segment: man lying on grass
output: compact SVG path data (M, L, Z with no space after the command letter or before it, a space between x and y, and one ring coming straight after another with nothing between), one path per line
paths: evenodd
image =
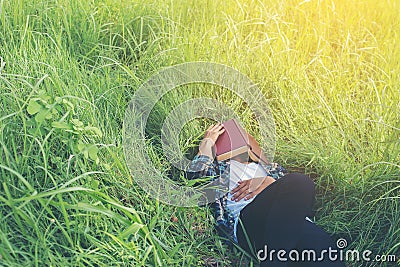
M312 215L312 207L315 195L314 183L308 176L298 173L286 174L286 170L277 164L266 164L261 161L252 161L247 152L223 161L216 160L214 153L214 145L218 138L225 130L223 125L219 123L208 128L200 144L198 153L192 161L188 170L189 178L194 179L204 177L220 178L222 176L229 181L229 191L221 198L215 200L214 207L217 230L231 241L236 243L250 254L256 255L261 262L261 266L345 266L333 254L337 248L327 233L311 221L308 217Z

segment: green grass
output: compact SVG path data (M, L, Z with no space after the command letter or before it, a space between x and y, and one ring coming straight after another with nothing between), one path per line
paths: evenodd
M276 161L293 170L299 169L313 176L318 189L315 220L336 238L346 238L351 249L368 249L377 254L400 254L400 154L400 93L400 66L398 1L215 1L92 1L64 0L54 1L0 0L0 266L198 266L245 266L256 264L237 250L230 251L213 230L212 214L205 208L178 208L160 203L143 192L130 175L125 162L122 145L122 128L126 106L140 84L161 68L182 62L200 60L227 64L247 75L259 86L270 102L277 129ZM221 88L188 86L167 94L153 112L147 128L152 141L153 163L173 174L179 175L162 156L158 135L160 122L176 104L197 96L215 97L238 111L248 130L256 130L247 106ZM207 121L196 120L186 126L180 137L181 149L192 156ZM372 263L368 266L395 266L395 263ZM348 266L360 266L359 262L349 262ZM171 217L178 217L178 222L170 221Z

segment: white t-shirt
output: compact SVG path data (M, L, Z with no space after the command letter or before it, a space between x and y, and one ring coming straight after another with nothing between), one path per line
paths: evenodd
M236 237L237 229L237 225L241 210L247 205L253 201L255 197L250 199L246 200L244 198L237 202L231 200L232 196L233 195L229 192L233 189L238 185L238 181L248 180L254 178L262 178L268 175L266 171L262 167L262 166L256 163L252 162L248 164L241 163L234 160L230 160L230 173L229 190L227 202L227 209L229 209L231 213L234 217L235 222L234 225L234 237L237 242L237 235ZM305 217L306 220L313 223L312 219Z
M262 166L256 163L252 162L248 164L241 163L235 160L230 159L230 173L229 190L227 202L227 209L229 209L234 217L235 222L234 225L234 236L237 240L236 233L237 225L240 212L244 207L253 201L254 197L246 201L243 197L240 201L231 201L232 196L233 195L229 192L237 186L239 181L247 180L258 177L265 177L269 174L262 168Z

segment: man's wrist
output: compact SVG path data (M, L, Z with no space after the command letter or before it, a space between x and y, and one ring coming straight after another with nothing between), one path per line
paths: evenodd
M203 138L202 143L211 144L212 146L216 143L215 142L213 139L206 137L208 138Z
M199 147L199 151L198 155L205 155L213 159L214 157L214 149L213 151L214 141L210 138L204 138L201 142Z

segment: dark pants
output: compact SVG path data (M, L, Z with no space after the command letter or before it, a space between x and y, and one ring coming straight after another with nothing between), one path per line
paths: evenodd
M323 261L313 260L313 254L304 253L303 261L291 261L290 258L296 258L297 255L291 250L296 250L299 254L298 258L302 260L301 256L304 250L312 250L316 252L316 260L320 257L322 250L337 249L337 247L326 232L313 223L305 220L306 215L312 217L312 208L315 196L315 190L313 181L307 176L302 174L295 173L286 175L270 185L265 189L248 205L241 212L240 218L237 229L237 234L239 245L251 254L263 251L257 254L261 260L261 266L344 266L343 262L333 261L329 258L327 253L324 253ZM287 259L287 261L279 260L277 253L280 250L284 250L286 254L280 254L280 258ZM275 251L270 258L271 250Z

